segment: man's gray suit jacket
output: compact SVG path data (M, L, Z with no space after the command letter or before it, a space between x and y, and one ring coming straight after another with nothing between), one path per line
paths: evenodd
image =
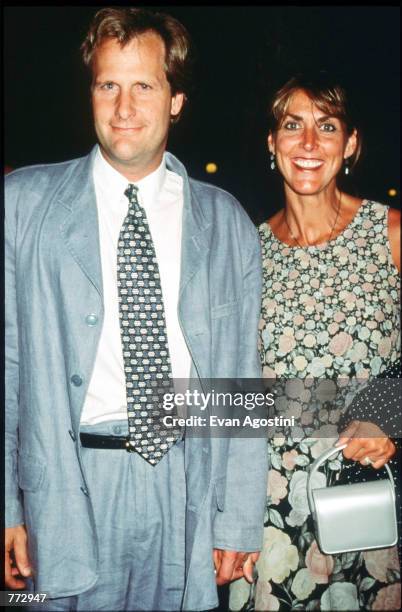
M86 477L81 463L79 436L80 417L94 363L103 320L102 278L96 201L92 173L95 149L86 157L58 164L33 166L15 171L6 177L6 512L7 526L25 523L29 537L29 550L35 572L37 591L56 597L78 594L90 588L97 580L98 542ZM257 335L261 295L261 259L257 231L240 205L230 194L218 188L189 178L183 165L173 155L166 153L167 168L183 177L184 198L181 271L178 316L192 359L192 378L260 378ZM186 534L186 586L183 607L194 611L218 605L211 553L213 547L241 551L261 550L267 477L267 444L263 438L185 438L185 462L187 489ZM88 314L97 314L98 325L88 325Z

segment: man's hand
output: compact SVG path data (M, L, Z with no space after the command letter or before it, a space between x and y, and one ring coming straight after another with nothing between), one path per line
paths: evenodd
M218 586L228 583L239 578L244 577L249 583L253 583L253 568L259 557L260 552L250 552L252 553L231 551L218 549L214 549L213 553L213 557L216 573L216 582Z
M360 462L363 465L367 465L364 460L368 457L372 462L372 467L379 470L393 456L396 450L395 445L377 425L369 422L353 421L349 425L345 431L341 433L336 445L337 446L347 443L347 447L342 451L345 458Z
M26 586L24 580L16 577L19 575L26 577L32 576L32 572L28 555L26 528L22 525L18 525L14 527L5 529L5 585L11 589L22 589Z

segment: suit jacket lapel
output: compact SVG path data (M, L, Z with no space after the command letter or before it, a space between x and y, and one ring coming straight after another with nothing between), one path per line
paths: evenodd
M66 216L60 227L61 233L71 254L86 276L96 289L102 296L102 276L97 207L92 171L96 149L93 149L90 155L82 159L70 179L63 184L58 194L58 200L66 210Z
M181 274L179 295L182 297L189 283L206 260L209 254L211 233L211 223L205 216L201 206L195 195L191 190L187 173L184 167L172 154L165 153L167 168L180 175L183 179L183 196L184 200L183 211L182 237L181 258Z

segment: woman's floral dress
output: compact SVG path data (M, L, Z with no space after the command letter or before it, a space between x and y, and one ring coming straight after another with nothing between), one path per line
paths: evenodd
M302 248L288 246L275 238L267 222L260 226L264 273L262 313L259 330L264 379L275 379L276 398L275 409L278 415L295 416L296 427L280 430L268 441L271 460L263 548L258 565L259 577L253 597L249 598L249 585L242 579L231 585L230 610L400 610L400 569L396 547L372 551L327 555L321 553L316 543L313 524L307 501L307 468L338 436L337 423L356 392L353 382L365 380L382 372L399 357L400 315L400 278L392 259L388 238L388 207L366 199L352 221L337 238L323 245ZM317 473L314 486L322 486L337 479L342 469L342 453L328 461L322 473Z

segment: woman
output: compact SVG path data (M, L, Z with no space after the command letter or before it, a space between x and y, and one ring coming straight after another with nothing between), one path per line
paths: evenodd
M338 188L338 178L352 169L360 155L360 135L351 116L345 91L321 72L316 78L296 77L287 82L275 95L271 107L271 123L268 141L272 169L279 171L284 181L285 207L260 227L263 258L264 282L260 338L260 347L264 378L277 378L276 391L282 388L283 397L276 401L276 410L295 418L300 428L280 432L268 443L271 457L264 548L258 563L259 577L254 604L256 610L371 610L400 609L400 575L396 548L339 555L323 555L317 545L306 496L307 468L318 455L337 440L337 425L345 408L357 392L361 381L381 374L400 357L399 340L400 240L398 212L375 202L354 197ZM341 441L349 443L341 455L326 466L326 474L319 474L317 484L324 487L326 479L337 480L347 459L379 469L394 455L395 445L381 429L381 418L375 422L354 421L341 436ZM230 606L239 610L247 599L247 585L241 580L232 586Z

